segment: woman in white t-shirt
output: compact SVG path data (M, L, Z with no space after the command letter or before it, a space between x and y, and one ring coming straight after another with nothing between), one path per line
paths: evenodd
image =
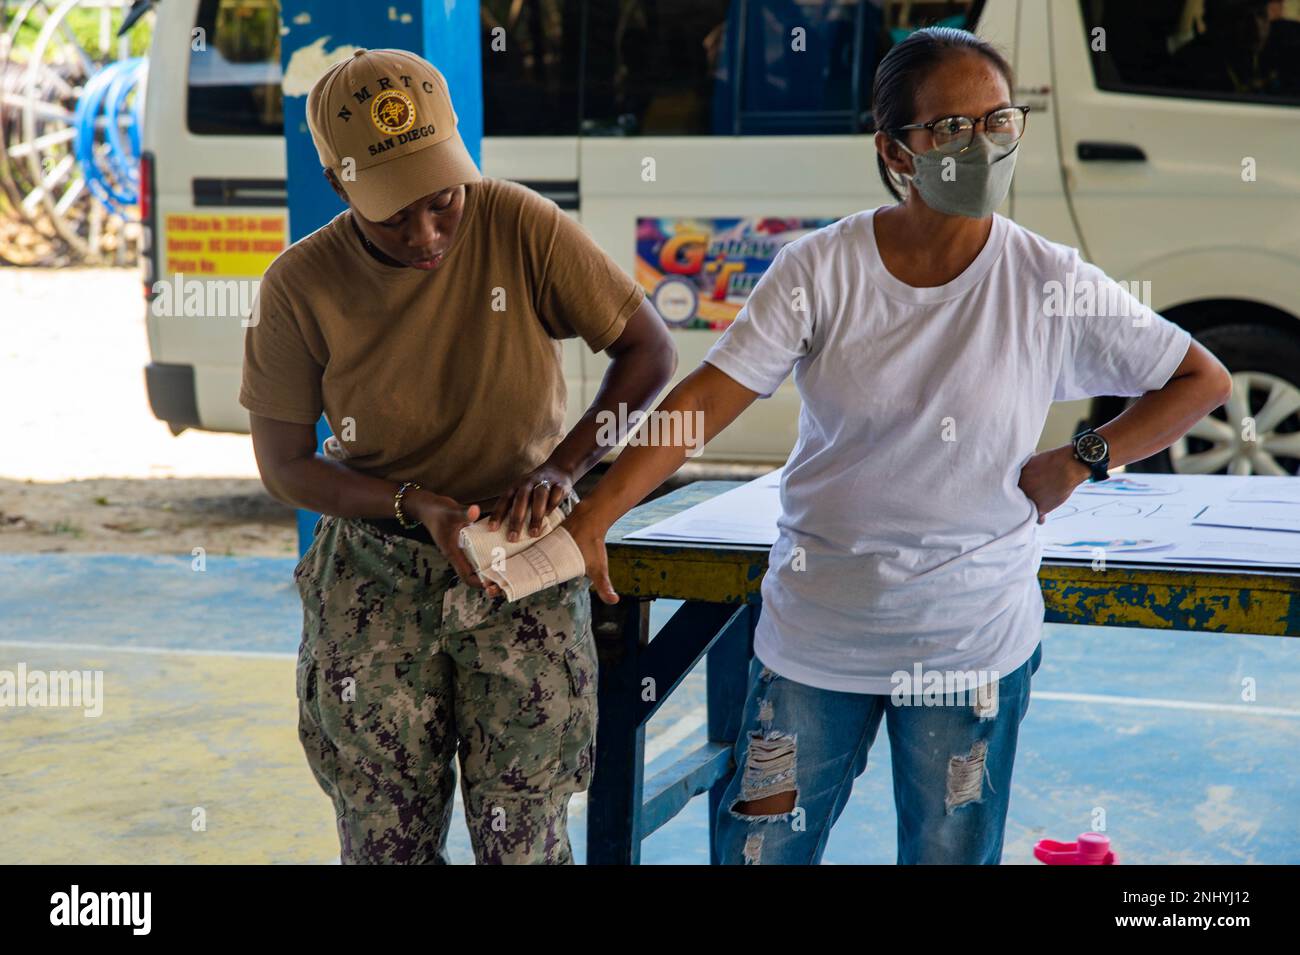
M1012 69L994 48L966 31L931 27L894 46L879 64L873 93L879 173L898 203L849 216L785 246L701 365L666 397L655 413L702 414L706 441L722 430L758 397L768 397L792 370L802 402L798 441L782 475L779 537L770 555L733 778L719 810L718 858L735 863L817 863L883 718L890 734L901 863L997 863L1000 859L1017 735L1038 661L1044 609L1037 578L1041 553L1034 528L1083 481L1164 449L1229 396L1231 380L1219 362L1181 329L1152 312L1072 249L1049 241L992 212L1007 195L1028 109L1012 103ZM602 601L615 602L602 541L609 526L685 462L684 447L630 446L566 521ZM1125 414L1057 449L1034 453L1051 402L1099 395L1141 396Z

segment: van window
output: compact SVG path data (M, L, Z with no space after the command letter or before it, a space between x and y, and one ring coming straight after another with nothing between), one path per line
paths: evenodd
M875 51L882 26L881 9L873 3L860 3L855 0L802 0L796 3L747 4L744 26L739 132L753 134L858 132L865 100L869 101L871 70L864 69L859 47Z
M621 3L588 3L585 56L583 132L591 135L704 135L732 130L719 127L715 111L716 92L729 83L728 11L741 5L733 0L631 0Z
M283 109L281 83L279 17L278 0L201 0L191 41L187 102L188 129L197 135L283 135Z
M480 8L482 29L480 46L483 79L484 125L486 136L577 135L579 120L578 89L581 55L582 0L484 0Z
M1119 92L1290 105L1300 104L1300 0L1149 0L1140 4L1122 0L1081 0L1095 80L1099 88Z
M870 91L878 59L894 44L922 26L943 25L972 28L983 0L628 0L622 4L589 3L585 55L583 132L590 135L715 135L847 134L871 130Z
M482 0L480 7L485 136L586 135L756 135L870 132L869 100L875 66L885 51L919 27L938 24L974 28L982 0L625 0ZM283 135L278 0L200 0L189 69L188 124L191 132L203 135Z

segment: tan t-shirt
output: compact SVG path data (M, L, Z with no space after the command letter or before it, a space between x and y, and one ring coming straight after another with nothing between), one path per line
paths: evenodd
M310 425L323 413L346 451L348 465L363 473L396 481L411 481L466 504L494 498L525 473L543 463L563 438L566 396L560 339L581 336L595 353L615 342L645 294L556 204L515 183L487 178L466 186L465 209L452 244L434 272L385 266L366 252L346 212L285 250L264 273L247 333L240 404L258 415Z

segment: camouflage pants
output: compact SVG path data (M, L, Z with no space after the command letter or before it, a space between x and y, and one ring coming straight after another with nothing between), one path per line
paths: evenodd
M589 784L594 750L596 660L587 577L580 578L512 604L456 581L452 567L434 546L381 532L361 521L325 516L318 522L313 543L294 571L304 607L304 629L297 667L300 739L314 776L334 804L343 863L447 863L446 838L452 811L456 757L474 854L478 863L571 863L572 857L566 826L568 800Z

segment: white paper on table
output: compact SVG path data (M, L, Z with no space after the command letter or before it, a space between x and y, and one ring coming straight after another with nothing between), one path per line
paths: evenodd
M1300 548L1293 544L1287 545L1258 540L1233 540L1209 539L1198 541L1180 550L1180 559L1187 562L1224 563L1253 563L1285 566L1300 565Z
M1196 525L1293 532L1300 532L1300 506L1285 504L1254 503L1241 504L1214 505L1207 507L1192 521Z
M1163 496L1113 497L1099 505L1097 494L1076 492L1064 505L1047 515L1047 522L1036 529L1046 557L1088 560L1092 555L1085 542L1143 541L1162 542L1167 546L1156 548L1153 544L1121 546L1106 551L1117 559L1138 563L1268 564L1282 566L1300 566L1300 536L1280 531L1206 525L1195 520L1210 508L1222 507L1260 478L1252 476L1160 475L1144 474L1140 477L1156 486L1177 487L1177 492ZM1252 509L1262 505L1240 505Z
M1086 482L1078 487L1074 493L1085 495L1109 495L1129 497L1161 496L1177 493L1179 489L1178 483L1165 480L1153 480L1149 478L1164 478L1169 476L1143 475L1139 478L1126 474L1118 474L1103 482Z
M1266 476L1251 476L1250 481L1233 491L1228 497L1230 501L1247 503L1252 502L1264 502L1300 504L1300 477Z
M1164 540L1137 538L1117 538L1115 539L1083 539L1071 541L1044 542L1044 551L1049 552L1056 556L1074 556L1091 559L1097 549L1102 549L1108 554L1121 554L1142 553L1168 549L1174 546L1172 542Z
M1150 563L1264 564L1300 567L1300 537L1284 532L1233 527L1208 527L1192 523L1196 516L1210 506L1222 506L1260 477L1140 474L1140 482L1150 490L1104 494L1104 485L1084 485L1034 529L1047 556L1091 561L1091 543L1129 542L1106 551L1125 562ZM777 540L777 521L780 515L779 484L781 474L778 470L628 535L626 539L679 541L735 545L770 546Z
M1148 512L1143 515L1145 521L1170 521L1177 522L1183 525L1190 525L1197 514L1203 509L1203 505L1177 502L1163 502L1156 505Z
M1109 500L1090 506L1080 506L1079 513L1087 513L1091 518L1104 519L1126 519L1142 517L1152 514L1161 506L1146 500L1126 499L1124 500Z
M648 540L662 540L771 547L776 541L778 535L777 520L780 514L779 486L783 469L778 469L640 530L626 534L625 539Z

